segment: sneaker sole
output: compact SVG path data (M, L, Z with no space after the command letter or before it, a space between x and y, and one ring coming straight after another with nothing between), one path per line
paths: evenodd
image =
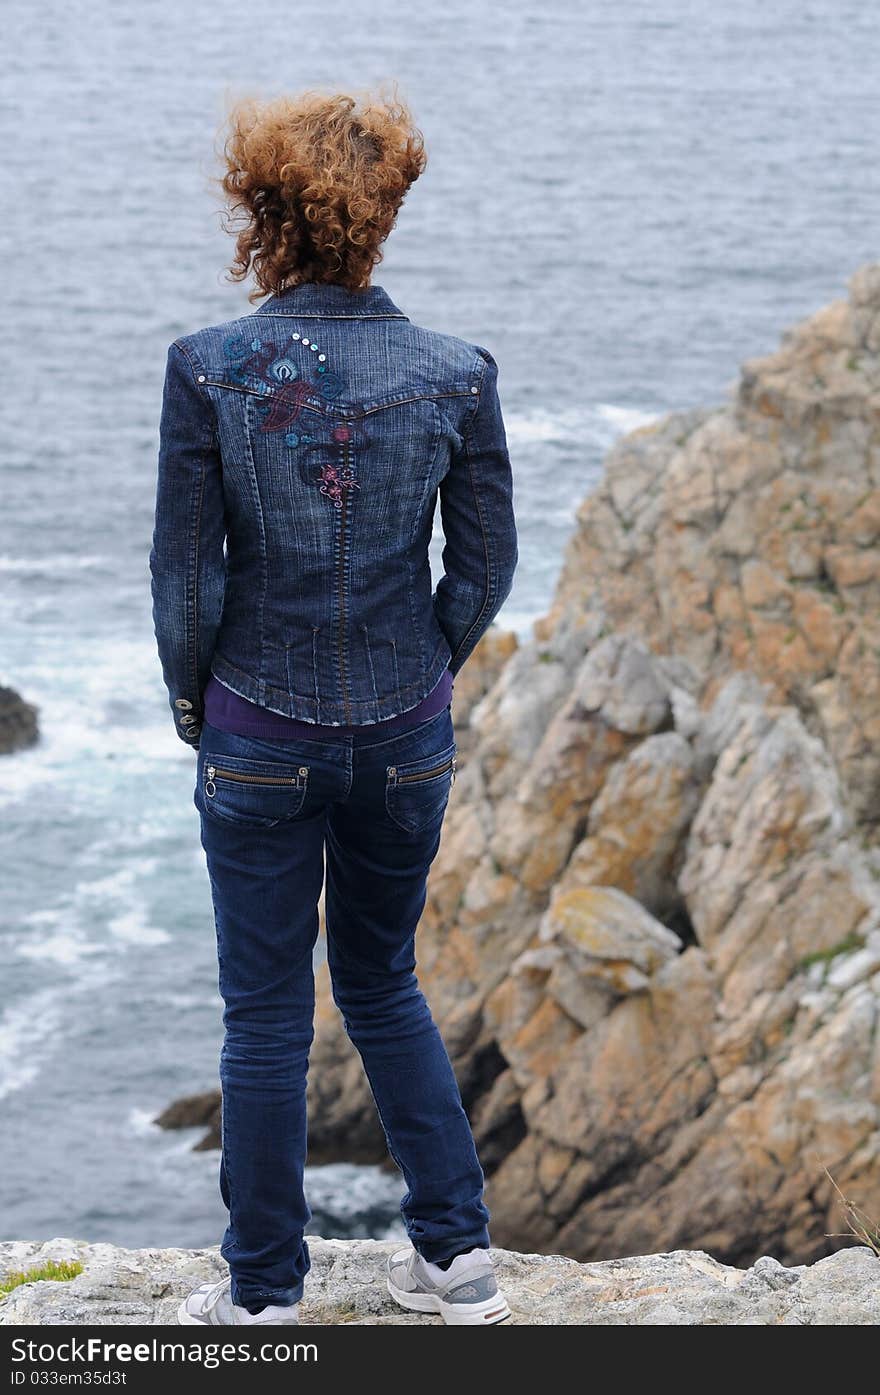
M177 1323L180 1325L198 1325L202 1326L213 1325L206 1322L202 1319L194 1316L187 1311L185 1306L186 1300L184 1300L177 1309ZM294 1323L276 1324L267 1323L263 1324L246 1324L249 1325L299 1325L298 1320Z
M447 1325L493 1325L506 1320L512 1315L506 1300L500 1293L481 1303L473 1304L453 1304L445 1302L436 1294L403 1291L397 1288L389 1276L387 1280L388 1291L394 1300L402 1307L408 1310L421 1313L440 1314Z

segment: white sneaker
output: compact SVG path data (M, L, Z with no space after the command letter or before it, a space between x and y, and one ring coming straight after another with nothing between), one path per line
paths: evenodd
M485 1248L473 1249L456 1257L445 1271L425 1260L413 1247L395 1252L387 1262L387 1284L389 1292L398 1304L411 1311L440 1314L448 1325L487 1325L500 1323L512 1315L506 1300L498 1289L491 1260Z
M180 1304L177 1314L178 1323L185 1325L283 1325L298 1324L298 1304L287 1306L270 1305L257 1314L252 1314L245 1308L233 1303L231 1299L231 1279L228 1277L215 1283L207 1282L199 1286Z

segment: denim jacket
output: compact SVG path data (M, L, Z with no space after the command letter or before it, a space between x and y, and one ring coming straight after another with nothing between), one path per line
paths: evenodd
M434 687L447 665L455 675L509 595L518 557L511 470L497 388L497 363L485 348L412 324L378 284L356 292L336 284L307 283L272 296L249 314L175 339L168 350L161 416L155 520L150 560L153 625L178 736L197 747L209 674L252 702L303 721L336 725L371 724L413 707ZM433 592L428 552L437 495L444 537L442 576Z

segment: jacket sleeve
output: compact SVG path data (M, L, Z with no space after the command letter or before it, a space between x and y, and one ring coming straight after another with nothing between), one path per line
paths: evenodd
M448 666L453 675L458 672L501 607L511 589L518 556L512 476L497 385L497 363L488 351L475 345L484 363L479 392L462 428L460 448L453 452L451 464L439 487L441 521L445 541L442 555L443 573L432 597L437 621L447 639L452 656Z
M187 351L176 340L168 350L160 424L155 521L150 558L152 614L160 661L179 738L197 748L203 715L203 697L221 619L226 577L224 549L225 529L221 461L214 413L208 396L200 387Z

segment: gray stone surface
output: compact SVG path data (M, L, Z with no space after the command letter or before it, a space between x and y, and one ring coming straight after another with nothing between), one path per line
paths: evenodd
M511 1304L514 1323L532 1325L865 1325L880 1323L880 1260L866 1247L851 1247L810 1265L787 1268L767 1255L746 1271L723 1265L701 1251L684 1251L584 1264L565 1257L494 1251L499 1279ZM84 1272L69 1282L38 1282L19 1287L0 1303L0 1325L175 1325L176 1304L196 1284L227 1273L216 1247L197 1250L153 1249L131 1250L61 1238L43 1243L16 1241L0 1243L0 1273L27 1269L50 1260L80 1259ZM439 1323L441 1319L404 1313L391 1300L384 1287L383 1262L397 1245L369 1240L336 1241L309 1238L313 1263L300 1313L304 1325Z

